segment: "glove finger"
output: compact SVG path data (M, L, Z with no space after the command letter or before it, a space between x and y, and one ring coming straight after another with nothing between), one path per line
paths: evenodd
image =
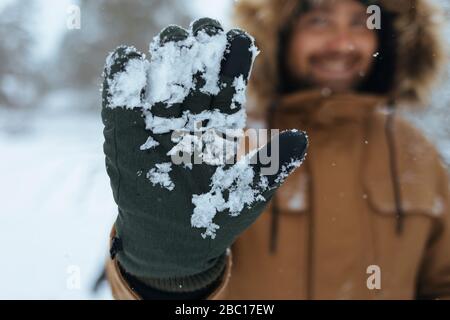
M175 25L170 25L162 30L159 34L159 41L161 46L162 46L167 43L172 42L177 42L185 40L189 35L188 31L183 28L180 27Z
M191 25L192 32L194 36L196 36L202 31L206 32L208 35L212 36L218 34L218 33L223 31L223 27L221 25L217 20L205 17L206 18L201 18L193 22Z
M291 173L302 164L305 157L308 146L308 138L305 132L295 130L283 132L279 135L276 136L256 154L251 158L250 162L254 170L255 174L256 183L260 183L260 177L263 176L267 177L269 189L278 188Z
M185 40L189 35L188 31L178 26L172 25L162 30L159 35L159 45L162 46L170 42L177 42ZM164 103L157 103L152 106L151 114L158 117L169 118L177 118L181 116L182 112L182 104L178 103L174 104L169 107Z
M195 88L186 98L184 102L185 109L190 111L190 113L194 114L198 114L206 110L209 110L211 104L212 98L210 94L202 92L201 88L205 86L206 82L201 71L200 73L195 74L194 77ZM210 36L214 36L219 34L223 32L223 29L219 22L213 19L207 18L202 18L192 23L191 26L193 35L197 37L203 32Z
M254 47L253 40L243 31L234 28L227 33L228 43L227 50L222 61L220 77L220 87L222 88L219 94L213 98L212 105L212 109L218 109L222 112L228 114L233 114L240 110L242 107L246 87L254 55L252 48Z
M121 142L116 140L120 138L129 136L129 129L136 131L144 131L144 124L141 110L137 109L132 109L132 107L141 103L143 95L143 88L145 85L145 77L143 87L138 86L129 92L122 87L127 77L126 71L131 65L138 66L145 61L143 55L138 52L135 47L120 46L108 56L103 74L104 78L102 93L102 108L101 115L104 126L104 136L105 138L104 151L110 166L108 170L110 177L117 176L113 160L117 152L116 148ZM129 141L123 145L130 146Z
M108 56L103 73L104 81L103 80L102 97L103 107L111 106L113 96L114 92L111 92L111 88L112 82L116 76L120 73L125 71L128 64L130 60L136 59L142 61L144 58L142 54L138 52L136 48L129 46L120 46L113 52ZM142 98L139 96L135 98L139 100ZM143 93L138 93L140 95Z

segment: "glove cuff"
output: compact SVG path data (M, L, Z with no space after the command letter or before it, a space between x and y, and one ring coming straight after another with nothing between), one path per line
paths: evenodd
M149 287L163 291L177 293L190 292L202 289L213 283L215 281L222 275L226 265L227 257L227 253L226 253L217 258L216 263L209 269L202 273L190 276L182 277L160 278L137 277L138 280Z

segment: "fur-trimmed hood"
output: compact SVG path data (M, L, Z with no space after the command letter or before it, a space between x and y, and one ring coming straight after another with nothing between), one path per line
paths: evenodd
M397 38L396 59L396 68L394 76L394 83L390 91L390 95L399 101L407 101L415 104L423 104L427 100L433 82L437 79L446 59L443 42L440 33L441 18L439 10L428 0L379 0L383 10L387 10L395 14L395 19L393 23ZM278 53L279 36L282 29L292 18L301 0L239 0L235 7L235 20L239 26L254 36L261 53L256 60L249 86L249 96L253 105L257 105L259 110L264 110L280 94L276 91L279 86Z

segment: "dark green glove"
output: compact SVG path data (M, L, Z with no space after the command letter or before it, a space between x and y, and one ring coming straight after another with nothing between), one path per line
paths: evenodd
M237 163L228 163L235 158L234 151L237 144L235 134L245 125L245 111L242 106L245 87L256 51L251 38L241 30L232 30L225 34L219 22L209 19L200 19L192 24L190 32L175 26L166 27L154 40L150 48L150 61L131 47L120 47L108 57L105 69L102 116L104 127L106 165L119 215L116 222L117 236L114 241L113 251L124 270L154 288L174 292L195 290L206 286L218 278L224 267L226 251L238 236L258 218L273 194L290 172L299 166L304 157L307 144L306 134L295 131L283 133L251 158L247 157ZM275 157L273 146L279 147L276 171L263 176L264 167L258 159L265 153Z

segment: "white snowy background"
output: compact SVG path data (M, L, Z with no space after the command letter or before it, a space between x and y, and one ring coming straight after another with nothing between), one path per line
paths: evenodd
M142 50L161 27L173 23L185 25L193 19L204 16L218 18L229 28L228 17L233 0L194 0L127 1L109 0L95 1L43 0L0 0L0 134L0 299L111 299L108 287L104 283L96 293L92 288L106 258L108 233L116 215L116 211L104 166L102 126L99 112L100 100L99 86L101 69L106 54L120 43L134 44ZM450 83L446 80L436 89L433 108L423 114L416 116L417 122L436 143L448 163L450 163L450 136L448 108L450 104ZM67 7L73 3L81 6L81 30L67 30ZM129 35L111 30L116 23L118 30L131 29ZM448 0L436 0L450 12ZM127 5L128 21L123 19L125 9L120 6ZM450 40L450 27L445 35ZM75 277L79 274L79 287Z

